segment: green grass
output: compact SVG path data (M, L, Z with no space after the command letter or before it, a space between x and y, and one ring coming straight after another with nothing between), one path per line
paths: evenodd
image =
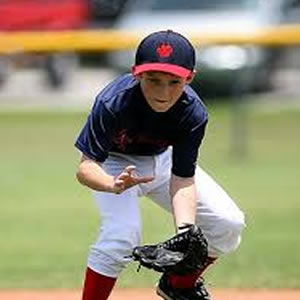
M98 216L89 191L77 183L74 176L79 156L73 145L76 136L86 117L86 113L67 112L14 112L8 113L0 112L1 155L0 160L0 288L58 288L80 287L85 266L88 247L97 234ZM248 226L244 234L244 239L239 249L218 262L208 274L208 281L219 287L289 287L300 288L300 241L297 230L300 226L299 213L300 204L299 175L300 166L299 151L300 110L285 110L279 113L264 113L252 108L247 113L247 155L242 159L232 155L231 134L231 124L232 114L229 107L209 107L211 118L206 137L201 150L199 162L210 173L227 189L246 213ZM143 225L144 242L156 242L168 237L173 231L171 217L154 205L147 199L142 199ZM158 275L144 269L136 273L137 265L133 263L124 271L119 282L119 286L153 286Z

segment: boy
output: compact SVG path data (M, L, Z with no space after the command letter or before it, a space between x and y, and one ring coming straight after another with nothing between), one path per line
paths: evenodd
M121 76L112 82L98 94L91 112L75 144L82 154L77 173L78 181L93 190L101 217L101 225L99 239L90 247L82 300L107 300L119 274L130 260L128 257L135 246L139 245L141 236L141 224L138 197L147 196L159 205L173 214L177 234L184 224L198 224L208 242L208 257L205 267L214 262L216 258L237 248L244 225L244 216L223 189L196 164L199 147L203 138L208 118L206 109L197 95L188 84L193 80L195 61L195 50L189 41L178 33L169 30L152 33L143 40L137 48L135 64L132 69L132 73ZM211 299L205 288L201 276L205 268L184 276L163 274L157 288L157 293L166 300L196 299L206 300Z

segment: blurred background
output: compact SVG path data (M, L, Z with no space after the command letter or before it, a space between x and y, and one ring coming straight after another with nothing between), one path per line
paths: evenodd
M129 71L134 59L134 47L142 37L153 31L171 29L178 31L191 38L197 52L197 75L192 85L208 107L210 118L207 134L199 155L199 163L223 185L246 213L248 222L244 240L237 253L231 255L210 272L209 278L216 287L255 287L278 288L283 287L300 288L300 243L298 237L299 220L300 120L300 27L300 0L163 0L0 0L0 182L0 236L0 275L0 289L15 288L61 288L80 287L89 243L95 238L99 220L89 193L74 180L79 156L72 145L86 118L97 92L115 77ZM142 207L144 218L144 239L147 243L161 241L173 232L171 218L143 198ZM123 287L153 286L158 276L148 271L136 275L133 263L125 272L118 284ZM69 41L70 31L75 37ZM67 33L62 39L58 33Z

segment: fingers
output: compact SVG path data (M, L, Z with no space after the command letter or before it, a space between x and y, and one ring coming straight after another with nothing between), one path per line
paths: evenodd
M128 166L123 170L129 173L131 173L136 170L136 166L132 165L130 165Z
M115 185L116 191L117 193L121 193L125 190L131 187L141 183L146 183L151 182L154 178L154 176L144 176L140 177L135 174L136 167L132 165L129 166L127 166L121 174L115 178Z
M151 182L154 178L154 176L137 176L136 172L136 166L132 165L128 166L124 169L124 175L128 175L134 182L136 184L142 183L146 183Z
M133 174L134 172L135 174L136 167L132 165L128 166L124 169L124 171L117 177L120 179L125 179L132 176Z
M142 177L139 177L135 179L139 182L137 183L146 183L150 182L154 180L154 176L146 176Z

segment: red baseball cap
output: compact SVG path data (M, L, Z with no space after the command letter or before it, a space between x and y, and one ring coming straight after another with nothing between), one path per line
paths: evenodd
M152 33L142 40L137 49L135 59L135 64L132 69L133 75L137 75L143 72L150 71L158 71L170 73L180 77L187 78L193 72L195 64L195 52L194 48L187 38L176 32L169 30L165 31L161 31Z

